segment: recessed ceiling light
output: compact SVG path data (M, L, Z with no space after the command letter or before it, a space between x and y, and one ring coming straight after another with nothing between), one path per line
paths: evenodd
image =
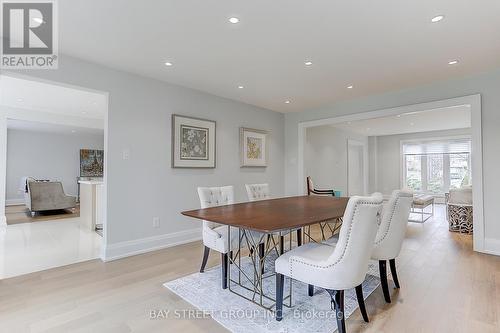
M285 102L286 104L290 104L292 102L290 100L286 100Z
M458 60L451 60L453 61L449 61L448 64L450 65L454 65L458 64Z
M25 100L22 98L17 98L17 102L22 102Z
M32 19L34 22L41 24L43 23L43 19L38 17L36 17Z
M229 17L229 22L233 24L236 24L240 22L239 18L235 17L231 17L230 19Z
M171 67L169 66L173 66L173 63L167 61L166 63L165 61L165 65Z
M311 66L313 63L311 61L307 61L303 63L307 66Z
M76 133L76 130L71 130L71 133Z
M245 87L241 85L240 86L239 84L238 89L243 89Z
M433 17L431 20L432 23L436 23L444 19L444 16L443 15L440 15Z
M353 85L349 85L348 87L347 85L347 89L353 89Z

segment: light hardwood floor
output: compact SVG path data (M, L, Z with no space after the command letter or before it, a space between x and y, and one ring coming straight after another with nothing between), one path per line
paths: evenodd
M0 332L227 332L224 328L211 319L182 320L178 319L149 320L149 311L153 309L194 309L190 305L162 286L164 282L198 271L202 252L201 241L107 263L95 260L0 281ZM500 332L500 257L472 252L471 236L449 233L443 215L444 211L441 207L436 218L423 224L410 223L399 262L400 290L391 289L393 303L385 304L380 287L367 299L367 310L372 322L365 324L358 310L347 320L347 332ZM212 254L209 262L210 266L218 264L220 259L219 255Z
M28 223L61 220L71 218L76 218L80 216L80 208L78 204L74 209L60 210L55 211L38 213L33 217L30 212L25 205L12 205L5 208L6 221L8 225L12 225L22 223Z

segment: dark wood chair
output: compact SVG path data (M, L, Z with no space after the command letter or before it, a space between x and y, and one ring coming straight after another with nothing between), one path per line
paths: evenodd
M309 176L306 178L308 195L314 194L317 195L324 195L335 196L335 191L332 189L318 189L314 188L314 185L311 177Z
M325 241L328 237L326 236L326 232L330 231L332 237L338 233L342 224L342 217L332 222L323 222L318 224L320 228L321 234L321 241ZM335 191L332 189L319 189L315 188L311 177L307 176L306 180L307 184L307 189L308 195L335 196ZM311 228L309 225L306 230L306 234L308 237L309 241L311 241Z

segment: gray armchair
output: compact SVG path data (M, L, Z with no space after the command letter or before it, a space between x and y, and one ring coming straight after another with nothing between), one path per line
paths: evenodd
M33 215L36 212L52 210L57 210L68 209L76 207L76 198L65 194L61 182L41 181L37 181L29 177L26 182L25 200L27 208L30 210Z

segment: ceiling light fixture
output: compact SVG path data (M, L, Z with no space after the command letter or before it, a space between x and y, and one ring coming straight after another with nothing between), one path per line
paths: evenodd
M307 61L303 63L307 66L311 66L313 63L311 61Z
M240 22L239 18L235 17L230 17L228 21L233 24L236 24Z
M173 63L167 61L166 63L165 61L165 65L169 67L174 65L173 64Z
M289 104L292 102L289 100L287 100L286 99L285 104Z
M431 20L432 23L436 23L444 19L444 15L440 15L433 17Z
M245 87L241 85L237 87L239 88L237 89L243 89Z
M353 85L349 85L348 87L347 85L347 89L353 89Z
M458 60L451 60L453 61L449 61L448 64L450 65L454 65L458 64Z

